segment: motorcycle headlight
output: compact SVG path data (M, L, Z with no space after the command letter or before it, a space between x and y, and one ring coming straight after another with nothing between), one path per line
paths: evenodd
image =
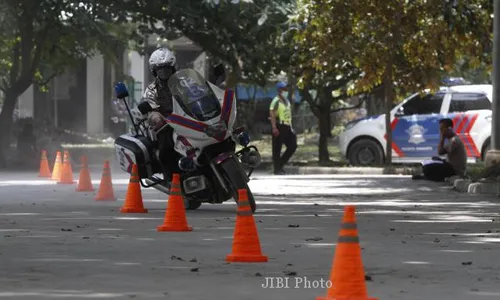
M183 157L178 161L178 165L181 170L186 171L192 171L196 169L196 166L194 162L191 158L187 157Z
M208 126L205 130L205 132L208 136L212 137L216 137L221 135L222 134L226 131L227 131L227 127L224 121L219 121L219 122L213 125Z
M238 142L241 146L246 147L250 142L250 136L245 132L241 132L237 137Z

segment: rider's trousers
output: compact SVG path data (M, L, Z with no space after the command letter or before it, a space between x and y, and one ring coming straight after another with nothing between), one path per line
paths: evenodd
M170 181L173 173L180 173L180 169L178 165L178 162L181 157L174 149L173 132L172 127L168 126L163 130L157 134L158 146L159 150L160 162L162 164L163 174L168 181Z

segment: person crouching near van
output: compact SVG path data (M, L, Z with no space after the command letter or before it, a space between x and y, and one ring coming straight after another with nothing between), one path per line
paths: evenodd
M453 130L453 121L448 118L439 120L440 140L438 147L438 155L446 155L446 159L442 159L438 157L433 157L432 161L423 163L422 172L424 174L414 175L412 179L423 179L440 182L444 181L446 178L454 176L465 176L467 165L467 154L466 149L461 139Z

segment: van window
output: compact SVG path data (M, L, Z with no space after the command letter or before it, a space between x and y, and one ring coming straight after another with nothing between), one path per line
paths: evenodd
M453 93L451 99L449 111L450 113L455 112L464 112L476 110L491 110L491 102L486 95L478 93Z
M418 95L411 99L402 106L402 111L404 115L425 114L431 114L435 113L436 114L440 113L445 93L438 93L436 94L427 94L422 96Z

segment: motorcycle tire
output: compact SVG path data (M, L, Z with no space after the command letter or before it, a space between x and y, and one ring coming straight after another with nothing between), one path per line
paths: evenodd
M238 201L238 189L247 189L248 200L250 204L253 214L256 210L256 203L253 195L251 191L248 186L246 179L242 175L240 171L240 167L239 163L233 158L225 161L220 165L225 173L226 179L231 186L230 186L233 197L236 202Z
M184 202L186 210L195 210L199 208L202 204L202 202L198 200L190 199L186 197Z

